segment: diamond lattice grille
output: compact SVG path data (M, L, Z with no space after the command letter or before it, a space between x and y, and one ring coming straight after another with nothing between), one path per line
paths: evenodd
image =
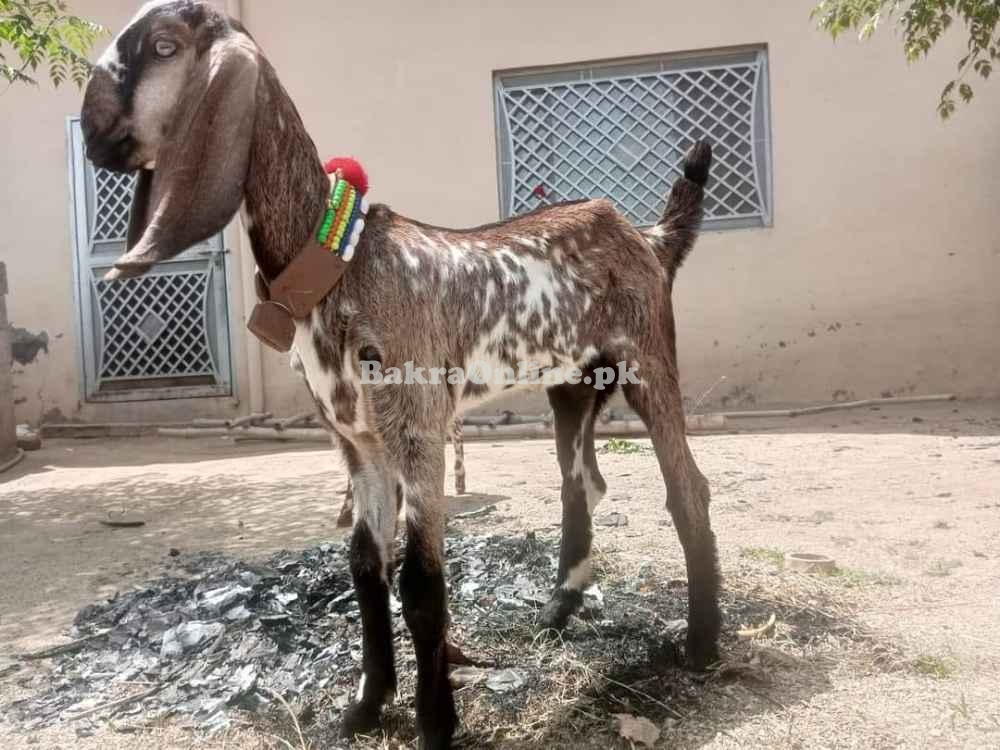
M209 275L205 273L177 273L142 277L108 283L99 281L95 284L103 326L103 346L99 376L104 380L212 375L215 371L206 328L205 303L209 285ZM154 337L150 321L156 321Z
M502 135L506 135L510 162L505 171L505 210L509 216L532 210L544 202L606 196L615 200L631 220L640 225L652 225L660 217L669 187L680 174L684 154L697 139L710 140L716 157L706 200L706 219L764 220L768 211L760 186L767 184L755 148L755 107L760 107L761 64L757 58L748 62L627 75L588 80L578 70L565 73L565 82L517 85L516 79L501 82L499 89Z
M113 241L126 239L130 205L135 183L135 175L113 173L104 169L94 169L95 187L95 215L93 241Z

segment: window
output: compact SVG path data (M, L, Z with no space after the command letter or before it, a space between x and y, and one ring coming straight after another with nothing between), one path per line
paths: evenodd
M697 139L710 140L716 158L706 200L705 227L715 229L770 225L771 217L770 134L766 50L756 49L742 51L666 56L625 63L599 64L498 74L495 79L501 211L506 218L551 202L601 196L612 198L632 221L643 227L659 220L669 187L680 174L684 154Z

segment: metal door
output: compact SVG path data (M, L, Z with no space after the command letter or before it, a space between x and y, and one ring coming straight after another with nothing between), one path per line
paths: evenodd
M81 328L85 399L89 401L155 400L159 399L228 396L232 394L225 255L221 234L191 248L172 260L158 265L142 277L108 283L102 279L124 249L134 177L95 168L86 158L78 119L69 122L70 162L75 238L75 265Z

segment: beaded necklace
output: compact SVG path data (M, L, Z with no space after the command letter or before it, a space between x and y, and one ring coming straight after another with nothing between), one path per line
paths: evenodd
M319 228L316 239L323 247L337 254L346 261L351 261L364 228L368 205L367 200L358 189L344 178L340 169L331 174L331 190L324 218Z
M353 258L365 226L365 217L368 212L368 199L364 196L368 191L368 177L364 168L354 159L342 156L325 163L324 167L330 178L330 195L323 218L316 233L316 242L347 261Z

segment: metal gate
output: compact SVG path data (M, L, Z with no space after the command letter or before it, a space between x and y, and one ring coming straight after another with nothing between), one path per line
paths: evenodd
M195 246L138 278L105 283L103 277L124 250L134 177L95 168L86 158L78 119L69 123L71 173L76 252L75 265L81 326L85 397L89 401L109 401L228 396L232 394L230 349L226 286L225 253L221 235Z

